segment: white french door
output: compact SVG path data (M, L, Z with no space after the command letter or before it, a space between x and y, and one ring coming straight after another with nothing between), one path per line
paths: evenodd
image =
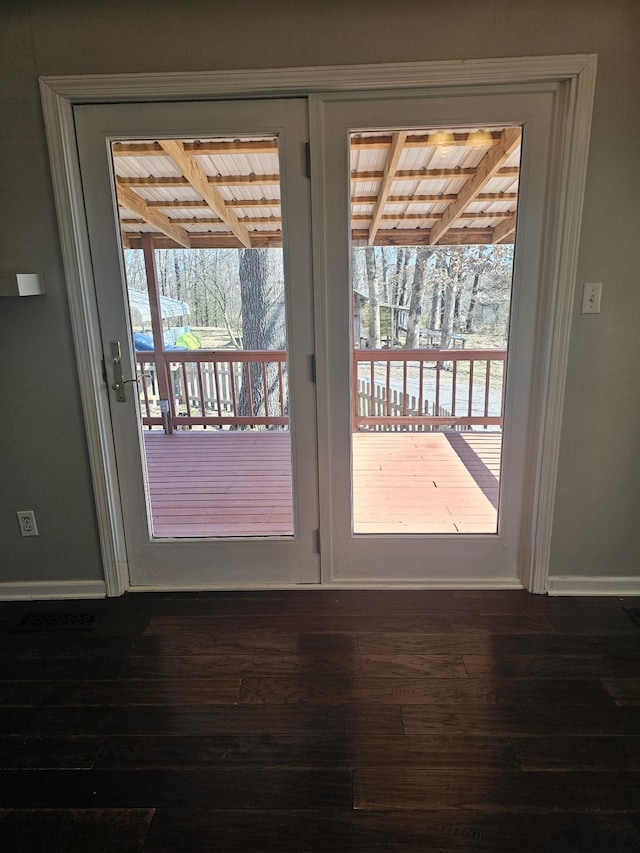
M106 370L130 579L132 587L194 588L283 586L297 584L408 585L519 585L519 551L526 534L533 478L530 457L540 424L532 402L542 278L541 272L554 94L550 89L515 94L477 93L468 89L312 97L311 139L312 183L307 178L304 145L308 139L306 99L78 106L74 108L96 295ZM481 532L459 524L455 532L410 526L402 533L384 520L377 527L362 518L353 459L360 447L352 392L359 378L354 346L352 267L354 226L351 189L353 140L364 134L385 134L395 139L446 129L491 128L516 132L521 143L517 220L506 371L500 397L503 401L499 490L495 502L495 516ZM154 482L143 408L135 392L120 402L112 389L113 341L121 345L123 377L134 377L138 358L132 345L132 320L127 302L112 144L139 141L264 138L277 139L282 216L284 302L286 306L287 451L290 467L291 501L289 526L271 533L258 525L250 530L207 531L188 518L182 527L163 526L162 500L154 506ZM308 361L317 352L317 387ZM173 436L174 446L188 444L183 437ZM185 423L198 422L189 408ZM317 533L322 543L322 576ZM372 365L370 388L376 382Z
M321 515L323 539L323 581L337 584L520 585L519 553L531 522L525 515L531 503L532 476L531 459L541 416L532 403L542 279L541 271L554 99L553 91L498 95L490 88L478 94L470 90L319 96L314 102L312 136L318 139L314 187L315 247L318 345L321 349L320 457L327 462L321 470ZM398 142L397 175L411 178L411 152L400 152L403 143L445 130L452 140L478 128L493 129L506 154L521 142L517 220L506 376L503 394L500 479L494 514L480 524L451 523L451 509L443 504L431 527L410 522L393 508L410 476L418 476L410 467L422 464L436 439L455 457L456 445L463 445L466 455L474 456L469 432L439 431L452 411L443 412L441 395L435 417L422 419L432 433L391 432L392 443L362 456L365 444L374 449L375 430L385 418L359 417L351 393L367 398L367 414L407 415L406 401L392 411L391 400L409 399L407 372L398 374L394 389L390 363L402 355L392 350L362 351L358 358L369 361L363 374L353 353L359 342L353 319L355 299L371 312L366 293L352 285L357 212L373 202L378 205L368 218L375 220L380 203L369 193L386 182L390 161L363 159L361 168L352 151L365 138L375 150L376 136L385 137L392 153ZM426 350L409 370L420 377L413 393L420 401L420 414L435 414L423 404L425 372L443 376L442 363ZM386 481L379 473L386 461L378 457L392 454L415 435L413 454L391 484L393 458ZM443 502L435 475L420 493L427 514L429 500ZM386 491L376 517L371 516L376 477ZM388 179L387 195L404 203L414 200L407 194ZM388 239L411 246L411 232L398 230ZM453 158L454 167L441 173L451 179L469 163ZM428 226L435 235L448 214L441 211ZM423 194L419 168L409 189ZM361 208L354 207L354 182L361 184ZM384 405L374 410L375 385ZM369 244L377 241L369 224ZM413 515L415 507L405 507L404 516ZM436 400L444 388L441 382L435 390ZM452 192L462 195L464 181ZM458 451L458 469L465 456ZM469 423L475 421L469 403Z
M310 365L314 337L312 299L309 182L306 171L305 145L308 139L306 99L76 106L74 112L106 379L104 394L108 394L130 581L132 587L195 588L278 586L319 582L319 557L317 551L318 506L315 393ZM282 326L283 351L253 363L241 352L205 355L174 350L158 356L150 368L133 349L134 332L145 338L144 313L155 300L151 294L128 297L118 205L134 223L136 214L164 224L165 232L190 244L179 224L172 224L166 210L162 221L153 213L154 193L132 192L113 167L114 145L145 143L163 157L213 138L221 151L245 139L272 142L277 152L270 160L280 192L272 194L281 208L282 259L262 271L283 286L278 323ZM165 374L164 404L174 418L185 415L184 424L202 426L206 418L219 420L212 428L187 434L177 427L172 436L157 431L158 414L150 400ZM239 412L246 419L255 414L263 428L259 435L270 447L255 456L256 439L229 423ZM136 391L136 368L140 363L146 392ZM230 216L231 227L246 239L245 226ZM170 162L177 176L176 196L183 192L181 172ZM267 398L273 382L277 386L270 409ZM187 412L176 411L181 393ZM192 498L176 511L185 492ZM172 317L162 335L171 334ZM224 381L229 399L222 404ZM189 371L196 377L188 390ZM153 266L153 252L144 259ZM168 310L181 303L174 298Z

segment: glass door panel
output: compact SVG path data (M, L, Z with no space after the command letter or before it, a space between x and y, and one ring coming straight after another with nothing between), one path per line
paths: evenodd
M505 368L507 353L521 142L520 127L492 127L420 128L353 131L350 136L351 238L353 318L352 411L352 529L354 533L437 534L496 533L498 529L499 490Z
M231 136L200 139L130 140L111 144L113 174L117 192L131 330L137 367L137 385L148 516L153 537L201 537L290 536L294 533L288 377L287 326L282 237L280 167L277 137Z

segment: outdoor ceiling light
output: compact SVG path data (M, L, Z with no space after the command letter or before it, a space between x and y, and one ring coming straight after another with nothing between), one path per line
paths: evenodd
M455 141L453 132L449 130L440 130L430 133L428 139L429 144L438 147L444 147L453 145Z
M493 145L493 138L491 133L483 129L478 129L468 135L467 141L467 145L474 148L489 147Z

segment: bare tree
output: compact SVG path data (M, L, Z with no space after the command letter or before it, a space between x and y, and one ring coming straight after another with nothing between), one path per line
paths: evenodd
M381 333L380 322L380 312L379 289L375 251L375 247L368 245L365 249L365 255L367 275L369 300L369 339L368 344L369 348L374 349L380 348Z
M409 309L405 349L419 349L420 331L422 316L422 304L426 283L427 263L434 250L427 246L421 246L417 248Z
M271 350L285 348L285 325L282 281L274 282L269 266L269 249L244 249L239 252L239 276L242 310L242 344L244 350ZM275 395L279 386L277 365L271 363L267 368L267 401L265 397L262 364L252 363L249 367L250 384L246 381L247 375L245 371L238 406L238 414L262 416L268 413L265 405L269 404L269 413L273 413L281 401ZM251 402L249 398L249 386L251 391Z

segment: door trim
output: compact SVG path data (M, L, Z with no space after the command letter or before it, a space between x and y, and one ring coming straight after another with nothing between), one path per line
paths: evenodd
M555 232L548 232L543 262L548 298L543 310L549 319L549 332L536 358L540 377L536 397L542 413L539 440L530 474L535 487L530 513L531 527L521 558L523 586L536 593L546 592L569 340L576 274L597 60L595 55L558 56L393 64L155 74L61 76L40 78L41 93L87 439L107 594L114 597L129 589L129 575L106 388L101 374L97 312L72 110L75 104L171 100L218 99L224 97L262 97L396 89L471 86L494 83L499 91L510 91L514 84L558 84L560 91L554 134L556 157L552 173L556 204L553 216ZM312 181L318 181L319 154L312 143ZM318 396L318 411L327 402ZM318 371L326 370L319 360Z

